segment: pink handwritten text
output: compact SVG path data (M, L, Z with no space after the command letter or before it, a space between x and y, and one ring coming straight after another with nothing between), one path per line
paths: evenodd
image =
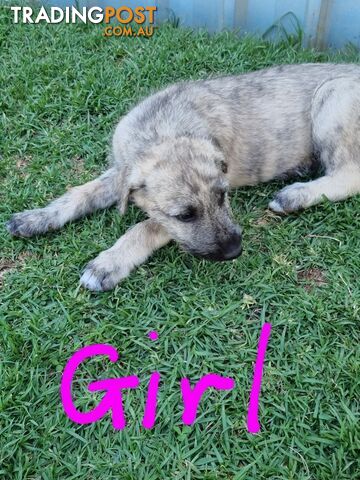
M112 416L112 424L114 429L123 430L126 425L122 394L124 390L137 388L141 382L136 375L119 378L111 378L93 382L88 385L89 392L104 391L105 393L99 404L94 408L86 412L79 411L74 404L72 390L73 379L81 363L90 358L101 355L107 356L112 363L118 362L118 352L113 346L105 344L97 344L81 348L70 358L64 369L60 388L61 401L66 415L74 422L80 424L90 424L98 421L111 410ZM192 425L196 420L197 410L202 397L205 391L210 388L218 390L232 390L235 386L235 381L228 377L223 377L214 373L205 374L191 389L189 378L181 379L180 386L184 408L182 418L183 424ZM271 330L271 323L264 323L260 336L249 403L247 419L247 428L250 433L257 433L261 430L258 418L259 402L265 356ZM160 372L153 372L150 378L142 424L145 429L152 429L156 421L157 399L160 383Z

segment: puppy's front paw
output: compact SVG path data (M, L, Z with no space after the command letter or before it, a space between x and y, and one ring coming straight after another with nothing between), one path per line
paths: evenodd
M45 232L51 228L48 215L43 209L37 209L35 210L28 210L18 213L14 214L6 224L6 227L10 234L14 236L25 237L30 237L37 234Z
M111 261L111 258L107 258L107 254L100 254L98 257L87 265L80 279L80 284L84 287L92 291L98 291L98 292L111 290L123 279L129 275L131 269L126 267L126 265L120 265L114 261Z
M309 190L306 184L298 182L286 187L276 194L275 198L269 203L269 208L277 213L284 214L294 212L306 208L309 204Z

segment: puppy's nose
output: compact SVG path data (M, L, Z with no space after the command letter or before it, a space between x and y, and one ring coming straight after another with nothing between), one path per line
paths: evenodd
M242 252L241 236L242 235L237 232L233 234L225 241L221 243L221 251L224 259L227 260L231 260L237 258Z

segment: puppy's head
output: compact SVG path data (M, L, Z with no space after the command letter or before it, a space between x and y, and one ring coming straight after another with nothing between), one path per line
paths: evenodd
M163 143L152 148L141 161L137 161L135 166L129 176L129 198L149 215L161 224L175 240L187 251L197 256L213 260L229 260L238 257L242 251L241 242L241 230L233 221L227 196L228 184L226 177L227 167L221 152L210 141L183 137L170 142Z

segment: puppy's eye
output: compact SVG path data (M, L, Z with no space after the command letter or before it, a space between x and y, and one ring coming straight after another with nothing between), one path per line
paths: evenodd
M221 169L224 174L226 174L228 171L228 166L226 162L222 161L221 164Z
M218 205L221 206L224 204L226 193L225 191L220 191L218 194Z
M182 222L191 222L195 220L196 218L196 209L192 207L191 207L187 209L187 210L180 214L175 216L176 219Z

